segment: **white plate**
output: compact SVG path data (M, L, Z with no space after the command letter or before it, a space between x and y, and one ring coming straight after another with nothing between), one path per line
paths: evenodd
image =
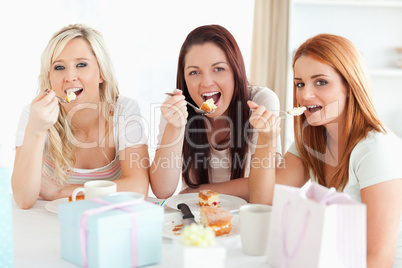
M176 195L171 197L166 200L165 204L171 208L180 211L177 207L178 204L183 203L187 204L192 212L199 212L200 208L198 200L198 193L189 193L187 194L182 194ZM247 204L247 203L244 199L234 196L222 194L219 194L220 207L225 209L233 213L238 211L241 206Z
M167 217L166 217L164 221L163 226L162 236L167 238L176 239L180 239L180 232L182 231L174 231L174 229L177 225L181 225L182 213L173 213ZM230 233L228 234L216 237L217 240L221 240L239 235L240 233L238 215L233 215L233 217L231 221L232 225L232 229ZM199 217L200 213L198 212L193 212L194 218L197 223L199 223Z
M49 211L54 213L58 213L58 205L61 204L67 203L69 202L68 198L60 198L62 199L57 199L50 202L46 204L45 208Z

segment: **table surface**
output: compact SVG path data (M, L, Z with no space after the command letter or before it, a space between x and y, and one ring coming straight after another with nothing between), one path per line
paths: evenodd
M38 200L34 207L28 210L21 210L14 201L12 205L13 215L14 246L15 262L15 268L23 267L58 268L69 268L77 266L61 258L60 243L60 227L58 218L56 213L52 213L45 208L48 201ZM229 237L223 240L218 240L219 244L227 249L225 267L271 267L265 262L266 256L250 256L243 253L241 247L240 236ZM146 266L149 267L177 267L175 256L177 256L177 252L175 252L175 242L168 238L163 238L162 257L162 261L156 265ZM168 207L164 206L165 212L165 219L174 216L175 213L180 213ZM159 201L153 198L148 198L147 201Z

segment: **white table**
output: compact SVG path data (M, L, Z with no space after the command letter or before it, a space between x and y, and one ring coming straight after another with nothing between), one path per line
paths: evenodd
M14 240L15 268L23 268L27 267L32 268L36 267L45 268L64 268L78 267L73 264L61 258L60 247L60 228L57 214L48 211L44 208L48 201L38 200L34 207L28 210L22 210L13 201L13 218ZM255 268L262 267L271 267L265 263L266 256L252 256L246 255L241 251L240 235L225 239L219 244L227 248L226 267L251 267ZM172 240L167 238L163 238L162 261L158 264L146 267L168 267L177 268L175 258L176 254ZM181 213L165 206L165 217L171 217L173 213Z

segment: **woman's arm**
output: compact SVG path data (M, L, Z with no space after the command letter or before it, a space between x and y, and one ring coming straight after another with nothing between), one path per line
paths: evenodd
M139 146L133 146L120 151L121 158L124 154L124 160L120 160L122 173L122 178L115 180L117 184L117 191L130 191L142 193L146 198L148 194L149 184L149 160L148 147L145 145L141 145Z
M265 199L268 191L270 191L269 187L273 187L270 177L263 177L255 183L247 178L239 178L237 179L219 183L203 184L196 188L185 187L179 194L188 193L198 193L200 190L209 189L220 193L237 196L244 199L248 202L250 202L250 195L254 195L254 199L256 194L259 194L263 197L260 199ZM297 187L302 187L307 181L308 178L303 177L304 168L300 159L291 153L286 153L284 158L280 167L276 168L276 183ZM259 203L272 204L272 200L264 202L264 200L257 200L253 203ZM253 194L249 191L250 183L254 190ZM253 154L252 158L256 159Z
M185 99L181 91L177 90L174 96L166 100L161 109L162 114L167 122L159 148L156 150L155 157L151 165L150 172L150 181L152 190L156 197L161 198L167 198L173 195L177 187L182 169L182 151L185 127L188 114Z
M402 179L396 179L380 183L364 188L360 191L362 202L366 204L367 208L367 267L392 267L394 259L402 210Z
M180 193L180 194L187 193L197 193L202 190L207 189L209 189L219 193L231 195L236 196L242 198L248 202L249 200L248 183L248 179L246 178L239 178L237 179L219 183L203 184L195 188L185 187Z
M283 184L300 187L303 186L307 179L304 174L304 168L300 159L289 153L286 154L282 164L276 168L276 139L280 132L279 124L280 120L263 106L259 106L253 102L249 101L249 107L255 110L250 118L250 123L258 132L258 137L256 149L251 161L249 179L248 186L249 184L250 203L255 203L272 204L275 183Z
M280 131L280 118L275 116L262 105L258 106L255 102L250 101L248 102L250 109L255 109L250 117L250 123L258 133L258 137L255 152L251 159L250 168L249 181L250 203L272 203L273 192L275 181L276 153L276 141Z
M31 208L36 202L41 190L41 178L46 132L57 120L59 109L58 101L53 90L49 92L48 96L41 92L31 103L30 114L25 132L24 139L22 146L16 148L14 167L11 180L12 188L15 201L21 208L26 209Z
M136 145L138 146L133 146L120 151L120 162L122 174L122 178L112 181L117 184L117 191L125 191L138 192L143 194L147 197L149 186L149 159L148 150L146 145ZM41 192L40 196L46 200L53 200L71 196L73 191L78 187L82 187L82 185L78 185L63 186L57 185L46 179L42 179Z

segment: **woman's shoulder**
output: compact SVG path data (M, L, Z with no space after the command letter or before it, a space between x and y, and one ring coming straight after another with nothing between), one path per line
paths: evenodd
M248 88L249 93L250 97L250 99L253 99L257 97L262 95L265 96L275 96L277 99L277 96L275 92L269 88L267 87L253 85L249 85Z
M138 105L138 101L130 97L119 95L117 101L116 100L116 105L122 106L137 105Z
M398 146L402 145L402 138L397 136L393 131L387 128L386 127L386 132L384 133L373 130L368 133L366 138L359 143L364 144L375 144L392 143Z
M378 131L370 131L365 139L362 139L354 148L350 156L349 174L353 175L358 181L361 189L375 184L397 178L401 178L402 174L402 167L400 163L400 156L402 149L402 139L394 134L393 132L387 129L387 133L376 132Z
M20 127L22 126L26 127L25 126L28 122L29 117L30 113L31 104L28 104L24 106L21 112L20 117L19 125Z
M126 113L130 111L135 111L139 110L139 108L138 101L132 98L125 96L123 96L119 95L115 105L115 112L119 113L117 114L122 114Z
M353 151L356 152L360 152L362 155L368 152L381 154L382 153L388 154L391 152L402 152L402 138L398 136L389 129L386 129L386 132L384 133L373 130L369 132L365 138L358 142Z
M29 114L30 112L31 104L28 104L24 105L24 106L22 110L22 113L26 113Z
M275 92L268 88L267 87L255 86L250 85L248 88L249 94L249 99L258 104L259 105L263 105L269 110L274 111L279 110L279 99Z

